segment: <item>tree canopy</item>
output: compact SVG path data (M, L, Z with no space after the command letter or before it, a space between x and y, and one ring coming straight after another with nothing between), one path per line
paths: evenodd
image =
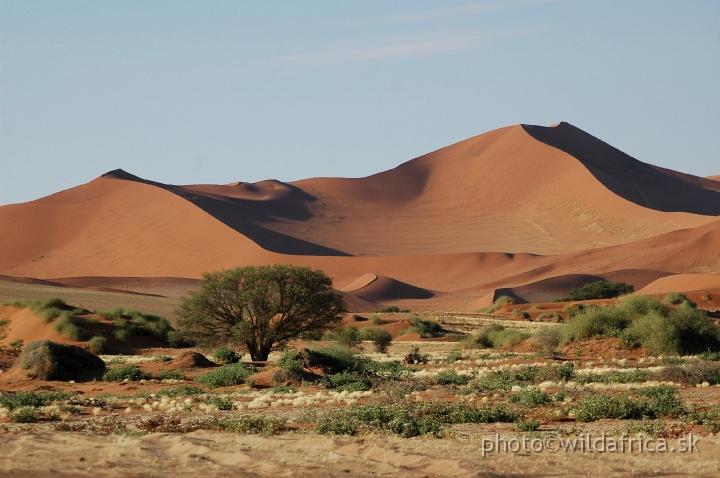
M341 295L332 290L332 281L323 271L310 268L279 264L270 266L245 266L234 269L204 273L200 285L200 290L182 298L178 311L178 327L183 334L193 338L198 344L211 346L237 343L247 350L252 360L259 361L266 360L271 351L284 348L290 340L306 333L321 330L339 323L346 307Z
M569 291L568 296L557 300L556 302L574 301L598 299L605 299L614 298L622 295L629 294L634 292L634 286L620 282L612 282L601 280L595 282L587 283L581 287Z

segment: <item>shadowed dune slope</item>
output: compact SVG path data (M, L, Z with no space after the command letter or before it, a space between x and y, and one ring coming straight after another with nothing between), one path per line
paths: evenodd
M603 280L611 282L622 282L632 285L637 291L659 278L672 274L668 272L647 270L621 270L594 275L588 274L571 274L548 278L517 287L496 289L493 300L502 295L507 295L525 302L534 302L538 303L551 302L567 295L570 290L578 288L589 283Z
M617 195L627 200L644 207L666 212L685 212L713 216L720 215L720 189L713 181L645 164L570 124L564 122L554 127L522 125L524 129L535 139L560 150L578 159L604 186Z

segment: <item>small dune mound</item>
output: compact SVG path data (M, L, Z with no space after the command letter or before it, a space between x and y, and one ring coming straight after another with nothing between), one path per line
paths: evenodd
M434 297L433 293L425 289L411 285L390 277L369 273L360 277L341 290L365 299L377 302L406 299L428 299Z
M38 380L60 380L65 381L74 380L81 381L101 377L105 369L105 363L97 356L80 347L58 343L47 340L41 340L25 346L11 371Z
M200 353L188 351L189 352L184 352L170 362L171 368L204 368L215 367L218 365L211 361L201 354Z

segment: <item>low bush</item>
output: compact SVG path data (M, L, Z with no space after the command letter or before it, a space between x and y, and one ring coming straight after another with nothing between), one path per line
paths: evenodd
M347 347L337 346L330 346L326 347L315 348L311 349L312 359L318 363L332 368L335 372L350 371L363 371L368 361L357 355L354 351Z
M343 346L352 348L358 346L362 340L361 339L359 330L354 324L348 324L348 325L334 329L325 333L322 339L337 342Z
M361 340L366 340L372 342L376 351L380 353L386 353L390 344L392 343L392 335L385 329L373 327L365 327L360 333Z
M595 383L614 384L621 384L643 382L653 379L653 374L647 370L638 369L633 371L621 372L614 372L601 374L584 372L576 374L573 380L579 384Z
M107 350L107 338L103 336L93 336L88 342L88 350L95 354L104 354Z
M556 326L551 327L544 327L538 330L532 337L532 342L535 349L547 356L551 356L555 354L561 341L560 332Z
M156 375L157 380L187 380L187 377L181 372L177 370L160 370Z
M495 348L504 347L508 347L516 345L530 337L530 334L521 331L517 329L507 328L497 324L493 324L480 330L478 334L474 337L474 341L482 346Z
M455 370L450 370L446 371L443 371L436 374L433 379L434 383L441 385L466 385L470 381L472 377L466 374L460 374Z
M653 355L680 355L720 350L720 330L707 318L707 312L694 308L686 302L675 308L670 308L650 296L631 295L621 299L617 305L599 308L587 308L561 329L561 333L565 342L576 341L597 336L609 336L620 337L627 345L642 345Z
M720 433L720 405L716 405L705 411L696 412L691 415L691 419L696 423L704 425L709 433Z
M54 331L67 337L71 340L80 341L85 339L85 331L78 326L76 317L68 311L62 311L57 317L52 327Z
M150 374L143 372L135 365L125 365L123 366L114 368L107 371L102 377L104 381L112 382L129 381L136 381L149 379L151 378Z
M195 381L211 388L223 387L236 385L244 383L245 379L255 373L255 368L241 363L230 364L202 374L195 378Z
M529 408L535 408L535 407L551 405L553 403L551 397L546 393L534 387L525 387L509 396L509 401L512 403L516 403Z
M419 403L377 404L354 405L346 409L332 410L314 419L317 433L354 435L363 430L381 430L407 437L427 435L441 436L443 432L443 424L466 423L487 423L504 422L513 423L521 417L519 413L502 404L491 407L479 407L457 403L437 402L423 402Z
M636 397L628 393L622 393L614 395L605 393L592 395L577 403L571 410L577 420L583 422L588 422L603 419L645 419L666 416L674 417L684 412L684 404L674 388L669 386L656 386L639 389Z
M0 394L0 406L11 411L18 408L35 408L45 406L52 402L68 399L70 394L60 391L45 391L39 392L27 391L20 391L18 392L7 392Z
M712 385L720 384L720 364L711 362L697 362L676 366L672 366L661 369L654 375L657 380L673 382L679 384L692 386L705 383Z
M227 347L219 347L213 354L213 359L217 362L225 364L231 364L239 362L242 356L238 354L233 350L232 350Z
M355 391L365 391L370 389L374 383L366 376L356 372L343 371L343 372L325 377L324 382L327 388L331 388L340 391L354 392Z

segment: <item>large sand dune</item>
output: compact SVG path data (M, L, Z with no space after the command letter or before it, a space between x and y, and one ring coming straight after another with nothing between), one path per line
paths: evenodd
M381 302L397 301L421 308L465 309L485 295L503 287L547 299L588 278L624 278L640 287L665 275L685 273L714 275L720 273L720 187L714 177L701 178L642 163L572 125L563 122L553 127L519 125L497 129L409 161L393 169L364 178L316 178L287 183L272 180L253 183L173 186L139 178L119 169L88 183L32 202L0 207L0 275L51 280L82 287L106 287L152 293L177 288L178 278L195 279L205 271L248 264L289 263L324 268L358 309L368 309ZM131 277L132 287L118 286Z

